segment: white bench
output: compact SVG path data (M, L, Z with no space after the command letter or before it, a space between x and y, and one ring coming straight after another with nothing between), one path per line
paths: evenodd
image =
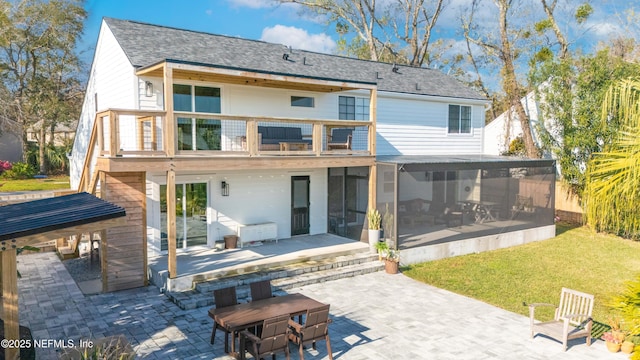
M273 222L266 222L266 223L238 225L237 228L238 240L242 249L244 243L249 243L258 241L271 240L275 240L277 244L277 224Z

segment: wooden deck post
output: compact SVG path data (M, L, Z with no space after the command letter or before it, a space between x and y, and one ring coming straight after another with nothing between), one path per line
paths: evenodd
M313 124L312 133L312 143L313 151L316 156L320 156L322 152L322 148L323 142L322 135L323 125L321 124Z
M258 132L258 122L254 119L249 119L246 123L246 135L245 133L246 139L247 149L250 156L255 156L258 154L260 142Z
M164 87L164 101L165 117L163 125L164 142L163 143L164 150L167 156L171 157L175 156L176 150L176 122L174 118L173 89L173 69L169 64L165 62L163 75Z
M166 188L167 214L167 229L168 251L168 264L169 278L175 278L177 275L176 241L176 208L175 171L171 169L167 171Z
M108 240L107 233L106 229L100 231L100 235L99 252L100 256L101 276L102 292L105 293L109 291L108 272Z
M109 156L113 157L117 156L118 150L119 152L118 145L118 141L119 133L117 130L118 125L116 118L117 116L115 112L111 111L109 113L109 133L110 137L109 150Z
M377 93L377 89L370 89L369 119L370 121L368 138L370 155L375 156L376 154L376 123ZM375 163L369 168L369 196L368 200L370 209L375 209L377 205L377 167Z
M368 138L369 142L369 151L371 156L376 156L376 138L377 106L377 89L371 89L370 92L369 117L369 121L370 121Z
M3 301L3 306L4 334L6 340L19 340L18 294L17 273L17 254L16 249L6 249L1 252L2 285ZM5 348L5 359L18 359L19 349L15 347Z

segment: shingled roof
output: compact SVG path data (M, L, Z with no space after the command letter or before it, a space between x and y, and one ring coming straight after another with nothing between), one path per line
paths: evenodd
M104 18L105 22L113 34L133 66L137 68L143 68L163 61L184 63L279 75L290 75L306 78L342 81L366 84L376 84L379 91L479 100L488 100L484 96L455 79L437 70L398 65L394 68L393 64L370 61L288 48L284 45L154 25L120 19Z

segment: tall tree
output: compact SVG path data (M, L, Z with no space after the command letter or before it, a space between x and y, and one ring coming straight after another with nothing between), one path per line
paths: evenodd
M408 64L412 66L430 66L434 57L430 52L431 39L434 28L441 13L444 7L444 0L440 0L428 1L425 5L425 0L397 0L394 15L391 19L394 29L396 39L400 40L406 45L404 53Z
M82 92L79 81L81 64L75 52L76 43L81 35L86 14L81 0L30 0L14 1L0 0L0 24L0 77L7 92L0 100L0 104L8 109L8 115L23 126L24 157L27 153L26 130L40 121L43 130L54 128L56 123L76 118L79 111ZM40 151L40 172L47 172L44 156L45 138L39 139Z
M585 214L587 219L587 223L597 230L611 232L615 234L634 239L640 239L640 218L636 207L640 200L640 132L640 78L636 77L620 81L611 86L606 95L602 110L602 124L609 124L612 120L622 125L622 129L605 148L603 152L596 154L587 166L587 180L584 199Z
M483 0L473 0L467 19L463 19L463 28L466 39L480 49L485 55L494 59L500 66L501 83L507 104L513 109L521 125L526 154L529 158L540 158L540 153L534 141L529 117L521 101L526 89L519 81L516 64L522 53L530 44L524 45L523 41L530 40L531 31L525 27L516 28L509 22L514 19L516 11L513 4L513 0L492 0L498 11L497 26L497 35L494 27L479 26L475 14Z
M589 3L562 2L560 6L558 0L540 0L546 17L539 21L534 26L537 34L546 39L530 61L529 80L536 89L536 100L539 105L539 122L537 130L538 137L546 154L555 156L561 169L561 175L573 193L580 194L584 183L583 171L585 160L577 158L589 154L575 152L575 148L582 148L593 140L583 138L582 130L576 125L576 109L580 109L586 104L583 98L577 99L576 93L579 74L577 70L581 62L588 59L587 57L576 59L570 50L571 40L561 29L558 19L562 19L564 28L574 27L578 31L594 11ZM600 104L587 105L592 107ZM583 82L588 80L584 77Z
M432 51L434 46L440 49L447 45L442 42L432 42L433 30L443 9L450 0L397 0L389 1L363 0L278 0L283 3L295 3L301 5L308 11L326 18L328 24L335 24L337 32L341 35L340 47L349 54L376 61L396 62L416 66L430 66L434 60L439 58L440 51ZM354 35L352 39L346 40L350 35Z
M377 23L386 21L375 11L382 12L376 8L376 0L279 0L283 3L295 3L304 6L304 8L320 16L327 17L327 22L335 24L337 32L340 34L355 33L359 41L365 44L365 48L368 52L367 57L372 60L378 61L382 52L385 48L386 41L382 40L374 34Z
M607 90L614 82L640 73L640 64L629 62L605 48L592 55L585 55L574 59L570 57L564 61L556 58L549 59L537 65L533 74L535 83L544 84L538 87L539 115L547 127L537 129L542 144L556 158L564 182L568 184L573 192L581 197L586 183L585 168L593 153L602 151L604 145L609 143L618 131L618 123L614 120L608 122L608 126L603 125L603 119L595 115L599 113Z

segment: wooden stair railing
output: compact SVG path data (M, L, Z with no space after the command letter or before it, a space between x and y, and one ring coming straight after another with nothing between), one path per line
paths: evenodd
M83 167L78 188L78 192L82 192L84 191L89 192L89 189L93 188L92 193L95 191L96 182L98 171L94 171L93 174L90 173L91 169L91 161L92 161L98 137L98 127L101 122L99 119L109 114L108 110L96 114L93 125L92 130L87 149L87 153L83 163Z

